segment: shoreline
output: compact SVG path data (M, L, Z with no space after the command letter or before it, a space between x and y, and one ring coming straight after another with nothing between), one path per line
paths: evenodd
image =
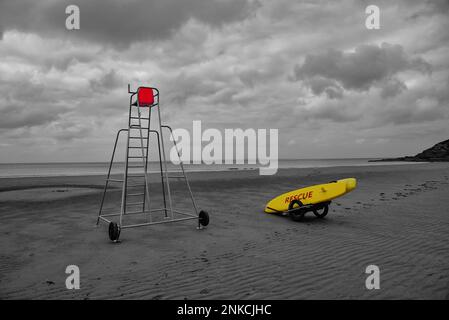
M382 160L368 160L366 164L343 165L325 165L294 167L296 166L286 167L279 167L278 170L301 169L316 169L323 168L346 167L368 167L372 166L415 165L420 164L431 163L427 161L386 161ZM37 174L31 175L20 175L0 176L0 180L5 179L37 178L46 178L69 177L79 177L102 176L106 176L108 172L97 172L93 173L65 174L49 174L41 175ZM231 168L215 169L203 170L199 169L193 170L188 170L184 171L188 174L191 173L205 173L241 171L256 171L261 167L245 167L241 168L237 167L229 167ZM148 174L153 175L158 175L160 171L156 171L148 171ZM117 172L112 172L111 175L116 176L123 173ZM378 162L380 164L374 164Z
M365 172L366 170L379 171L389 171L392 167L396 167L399 171L403 170L407 171L416 167L417 164L431 168L435 164L427 163L403 163L401 164L392 164L353 166L310 167L302 168L280 168L276 174L264 176L259 174L258 170L234 170L202 171L185 171L189 181L211 181L218 182L224 180L243 180L247 179L272 180L279 180L293 174L299 177L307 177L325 175L330 175L331 181L334 180L332 173L339 174L335 177L347 177L340 174L344 173L350 176L352 173ZM44 187L59 187L88 188L101 189L104 187L107 174L93 174L91 175L69 175L63 176L59 175L51 176L4 177L0 177L0 192L6 192L10 191L32 189ZM149 173L150 185L156 184L160 184L160 173ZM123 174L117 173L110 176L114 178L120 178ZM322 183L328 182L324 180ZM174 181L175 184L179 182Z

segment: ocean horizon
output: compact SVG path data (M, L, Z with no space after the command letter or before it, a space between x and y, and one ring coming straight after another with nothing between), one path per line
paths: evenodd
M109 167L109 162L43 162L41 163L0 163L0 178L40 177L69 176L106 175ZM370 160L376 160L380 158L345 158L341 159L283 159L278 161L278 169L295 168L315 168L326 167L349 166L371 166L394 165L417 164L417 162L394 161L370 162ZM185 172L204 172L240 170L257 170L262 165L249 163L239 164L184 164ZM110 173L115 174L123 173L125 162L115 162ZM151 173L159 172L159 162L151 161L148 164L148 172ZM168 171L179 171L180 167L169 162L167 162ZM138 172L137 169L130 169L130 172Z

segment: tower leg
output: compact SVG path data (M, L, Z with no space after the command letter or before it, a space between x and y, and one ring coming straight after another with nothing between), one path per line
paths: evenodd
M167 164L165 152L165 151L162 128L163 127L161 121L160 108L158 105L158 113L159 129L161 142L162 152L162 158L164 165L164 172L165 180L167 188L167 192L171 216L172 220L174 217L173 208L172 203L170 186L169 182Z
M121 129L117 132L111 159L109 165L107 177L105 185L103 192L102 198L96 224L98 226L103 207L106 193L110 177L111 171L112 166L118 141L119 137L121 132L126 131L128 130L126 129Z
M180 166L182 171L182 173L185 178L186 183L193 206L196 214L199 215L198 208L195 201L190 185L186 176L185 171L178 147L177 148L177 144L174 138L173 132L170 126L165 125L161 126L164 127L168 129L172 138L178 158L180 162Z
M130 98L129 116L128 123L128 130L126 149L125 156L126 154L125 163L125 167L124 174L122 191L121 208L118 227L120 228L122 225L123 219L123 215L126 214L127 189L128 178L129 154L129 147L131 126L132 106L132 102L131 104L132 95Z
M162 162L162 157L161 148L160 135L158 131L156 130L150 130L151 133L155 133L157 138L158 152L160 169L162 193L163 199L163 205L165 216L166 219L168 216L166 207L167 207L166 199L166 195L164 179L164 172Z

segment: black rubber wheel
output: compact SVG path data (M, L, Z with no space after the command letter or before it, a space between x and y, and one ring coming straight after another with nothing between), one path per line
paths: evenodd
M301 221L306 213L304 209L301 208L303 205L301 201L297 200L292 200L294 201L291 201L288 208L290 217L293 221Z
M313 213L314 213L316 217L320 218L324 218L328 213L329 207L329 205L325 204L327 205L322 206L321 208L313 209Z
M111 241L117 242L119 238L120 234L120 227L114 222L110 222L109 227L109 237Z
M199 213L199 223L203 226L205 227L206 226L209 224L209 215L206 211L202 210Z

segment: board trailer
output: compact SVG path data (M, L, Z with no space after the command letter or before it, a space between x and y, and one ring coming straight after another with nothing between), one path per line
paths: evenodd
M278 211L270 207L276 213L284 216L288 216L294 221L302 221L304 217L307 212L313 212L316 217L320 218L324 218L328 213L329 208L331 201L315 204L304 205L300 200L294 200L289 203L289 209L286 211Z
M307 212L313 212L316 217L323 218L328 214L330 204L333 199L343 196L356 188L357 182L355 178L346 178L323 184L306 187L288 192L276 197L267 203L264 211L267 213L273 213L288 216L295 221L301 221Z

